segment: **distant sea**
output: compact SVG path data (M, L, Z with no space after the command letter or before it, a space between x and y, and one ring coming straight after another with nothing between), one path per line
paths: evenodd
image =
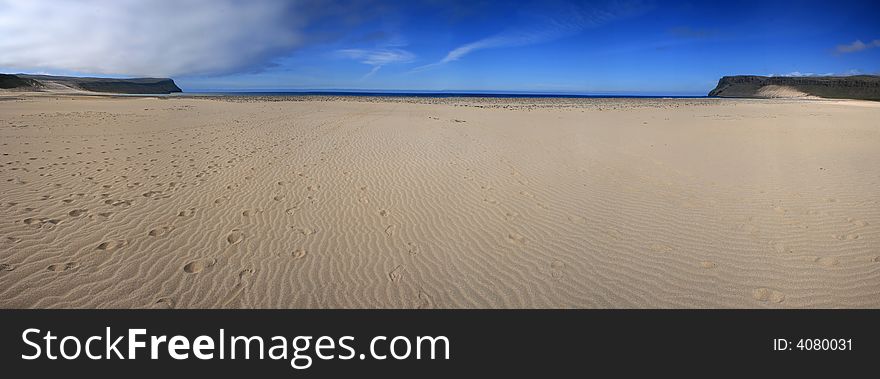
M270 92L238 91L231 92L223 91L215 92L184 92L173 95L178 96L277 96L281 97L286 96L356 96L379 97L413 97L436 98L705 98L709 96L685 95L641 95L619 94L571 94L549 93L522 93L500 92L429 92L365 91L292 91Z

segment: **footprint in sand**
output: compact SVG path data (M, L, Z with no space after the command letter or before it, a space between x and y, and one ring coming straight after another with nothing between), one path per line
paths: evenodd
M179 217L191 217L194 213L194 209L187 209L189 210L184 210L180 211L177 215Z
M782 292L777 290L761 287L763 288L758 288L753 291L752 295L754 299L761 302L782 303L785 299L785 294Z
M284 200L285 196L281 195L280 195L273 197L273 200L276 201L280 201Z
M128 243L124 240L112 240L110 241L106 241L99 244L96 248L98 250L108 251L113 251L118 249L126 245Z
M850 217L846 218L846 221L852 224L857 227L865 227L869 225L869 223L865 221L861 220L856 220Z
M129 207L133 204L133 201L129 200L106 200L105 203L106 204L116 207L116 206Z
M782 243L778 241L772 241L768 243L773 249L776 253L791 253L794 251L793 250L789 248Z
M247 279L251 277L255 274L255 270L252 268L247 268L240 271L238 275L238 279L232 290L228 294L225 299L222 303L222 308L228 308L232 304L239 299L241 295L244 291L249 282Z
M41 228L45 227L50 228L55 226L62 221L56 219L42 218L27 218L23 220L23 223L31 227L36 228Z
M650 245L650 250L657 253L671 253L674 249L670 246L665 244L659 243L655 243Z
M382 209L378 212L380 216L387 216L389 212L387 210L383 209Z
M202 258L190 262L186 264L183 268L184 272L190 274L196 274L201 272L208 268L212 267L216 263L215 259Z
M88 211L85 209L75 209L68 212L68 214L69 216L74 217L78 217L86 213Z
M158 191L152 190L142 194L143 197L151 198L156 196L162 194L162 191Z
M568 221L572 223L579 224L586 224L586 218L579 216L567 216Z
M0 271L7 272L14 271L16 268L17 267L11 264L3 263L1 264L0 265Z
M247 268L240 271L239 272L238 277L238 281L237 285L241 285L246 283L246 279L254 275L255 273L255 269L251 268Z
M835 257L815 257L811 260L814 262L827 267L833 267L838 265L839 263L839 259Z
M565 276L565 271L566 266L564 262L557 260L553 260L550 264L550 274L552 278L556 279L560 279Z
M395 226L393 225L388 225L384 230L385 234L390 237L394 235Z
M525 237L519 234L515 233L509 233L507 237L509 241L514 243L521 244L525 244L527 241Z
M230 245L238 244L239 243L243 240L244 236L244 234L238 229L234 229L227 235L226 240Z
M861 237L857 234L836 234L838 235L833 235L833 238L843 241L856 240L860 238Z
M47 271L56 272L62 272L78 268L80 263L76 262L67 262L69 263L59 264L53 264L47 267Z
M242 211L242 216L245 217L249 217L253 216L257 214L263 213L263 211L259 209L255 209L257 210L246 210Z
M412 242L407 242L408 247L408 251L410 255L416 255L420 253L421 249L420 245L416 244Z
M153 237L160 237L165 235L169 233L173 228L168 226L164 226L159 228L153 229L148 232L148 236Z
M398 283L403 279L404 266L402 265L397 265L390 273L389 271L388 277L391 282Z
M27 218L22 221L25 225L26 225L38 228L42 226L42 223L40 219L32 218Z
M317 231L313 229L309 228L293 228L299 233L304 236L308 236L316 233Z
M733 230L746 232L750 234L750 235L757 236L760 232L760 228L748 222L744 223L740 223L736 225L733 229Z
M175 301L171 298L161 298L157 300L152 304L152 308L157 309L173 309L175 305Z
M610 238L614 240L620 240L623 236L621 232L619 230L611 228L602 228L601 227L600 232L604 234Z
M709 261L702 261L700 262L699 263L700 267L704 269L713 269L717 267L717 265L715 262Z
M290 257L295 260L297 260L305 258L308 253L305 249L299 248L290 253Z
M433 308L433 303L431 297L423 292L420 291L415 302L416 309L428 309Z

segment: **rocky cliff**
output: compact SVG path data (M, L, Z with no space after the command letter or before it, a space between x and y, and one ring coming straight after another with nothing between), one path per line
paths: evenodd
M0 88L33 91L82 91L104 93L127 94L166 94L178 92L182 92L172 79L164 78L143 78L125 79L57 76L14 74L16 75L0 74Z
M4 74L0 74L0 89L36 89L40 87L39 83L34 80L30 79L22 78L16 75Z
M727 97L762 98L785 97L814 97L846 99L880 100L880 76L864 75L857 76L789 77L741 76L726 76L721 78L716 88L710 92L708 96Z

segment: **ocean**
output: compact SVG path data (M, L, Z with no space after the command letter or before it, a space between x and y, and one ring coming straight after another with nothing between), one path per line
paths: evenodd
M299 96L355 96L378 97L413 97L436 98L705 98L709 96L689 95L642 95L620 94L572 94L550 93L521 93L499 92L432 92L378 91L284 91L270 92L248 91L218 91L216 92L186 92L173 94L173 96Z

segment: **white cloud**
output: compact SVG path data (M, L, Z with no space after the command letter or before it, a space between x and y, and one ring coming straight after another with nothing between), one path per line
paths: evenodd
M364 64L374 66L363 78L368 78L377 72L384 66L389 64L404 63L410 63L416 56L408 51L396 48L382 48L378 49L347 49L337 50L338 55L345 58L357 60Z
M784 74L777 74L775 73L766 75L772 77L814 77L837 76L845 76L862 75L861 71L854 69L852 69L845 72L840 72L836 73L832 72L823 73L801 72L797 71L791 72Z
M832 76L835 74L833 73L829 73L821 74L809 72L803 72L795 71L786 74L780 75L771 75L774 76L778 76L799 77L805 77L826 76Z
M862 42L861 40L857 40L851 43L842 45L838 45L836 48L836 52L841 54L848 53L856 52L873 48L880 47L880 39L876 39L867 43Z
M287 53L304 44L303 29L308 21L306 16L297 12L290 2L276 1L198 0L114 0L52 1L0 0L0 66L17 69L53 71L58 70L97 74L143 76L170 76L196 74L220 74L262 68L274 58Z
M361 61L362 63L374 66L381 66L394 63L406 63L414 60L414 55L407 51L400 49L343 49L336 52L344 57Z

